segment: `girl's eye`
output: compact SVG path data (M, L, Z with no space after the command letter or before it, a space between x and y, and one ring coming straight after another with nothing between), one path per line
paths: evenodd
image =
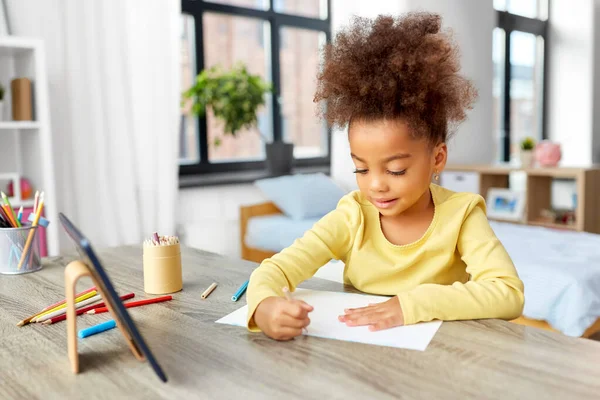
M352 173L359 174L366 174L368 170L366 169L357 169Z
M406 169L399 171L388 171L388 173L395 176L404 175L406 173Z

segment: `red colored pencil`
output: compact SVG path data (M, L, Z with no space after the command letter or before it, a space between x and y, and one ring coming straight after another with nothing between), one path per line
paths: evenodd
M172 296L168 295L167 296L163 296L155 298L136 301L122 304L127 308L135 307L154 303L167 301L172 300ZM88 314L98 314L103 313L108 311L108 307L101 307L85 312Z
M76 315L80 315L88 311L105 306L105 301L97 304L92 305L76 310ZM51 324L62 321L67 319L66 313L64 314L47 320L41 323L44 324ZM122 300L127 300L132 298L135 296L133 292L119 297Z
M47 307L42 310L42 312L46 311L61 305L65 303L66 301L66 299L63 300L58 302ZM75 298L78 298L80 296L90 292L96 289L96 287L95 286L86 290L75 295Z

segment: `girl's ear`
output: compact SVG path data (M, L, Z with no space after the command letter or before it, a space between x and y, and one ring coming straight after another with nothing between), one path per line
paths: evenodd
M447 147L446 143L439 143L434 149L434 171L438 174L442 172L445 167L447 160Z

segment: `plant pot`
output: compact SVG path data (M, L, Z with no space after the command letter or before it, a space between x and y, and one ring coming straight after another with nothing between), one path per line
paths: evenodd
M521 150L519 156L520 154L521 167L524 168L529 168L533 166L533 162L534 160L533 155L533 151L529 150Z
M4 101L0 101L0 121L4 121Z
M273 176L289 175L291 173L293 161L293 153L294 145L290 143L276 142L266 144L266 150L267 160L266 160L268 172Z

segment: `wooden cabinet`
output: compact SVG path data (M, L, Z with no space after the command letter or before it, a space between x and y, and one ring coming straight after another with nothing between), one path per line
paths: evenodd
M582 167L522 168L500 165L449 165L441 175L441 185L452 190L473 192L481 194L487 201L489 188L509 188L512 175L517 174L524 176L525 182L524 188L526 203L523 219L517 223L596 233L600 233L600 166ZM550 222L544 218L544 211L552 209L552 183L557 180L573 180L576 185L576 204L574 210L575 221L569 224Z

